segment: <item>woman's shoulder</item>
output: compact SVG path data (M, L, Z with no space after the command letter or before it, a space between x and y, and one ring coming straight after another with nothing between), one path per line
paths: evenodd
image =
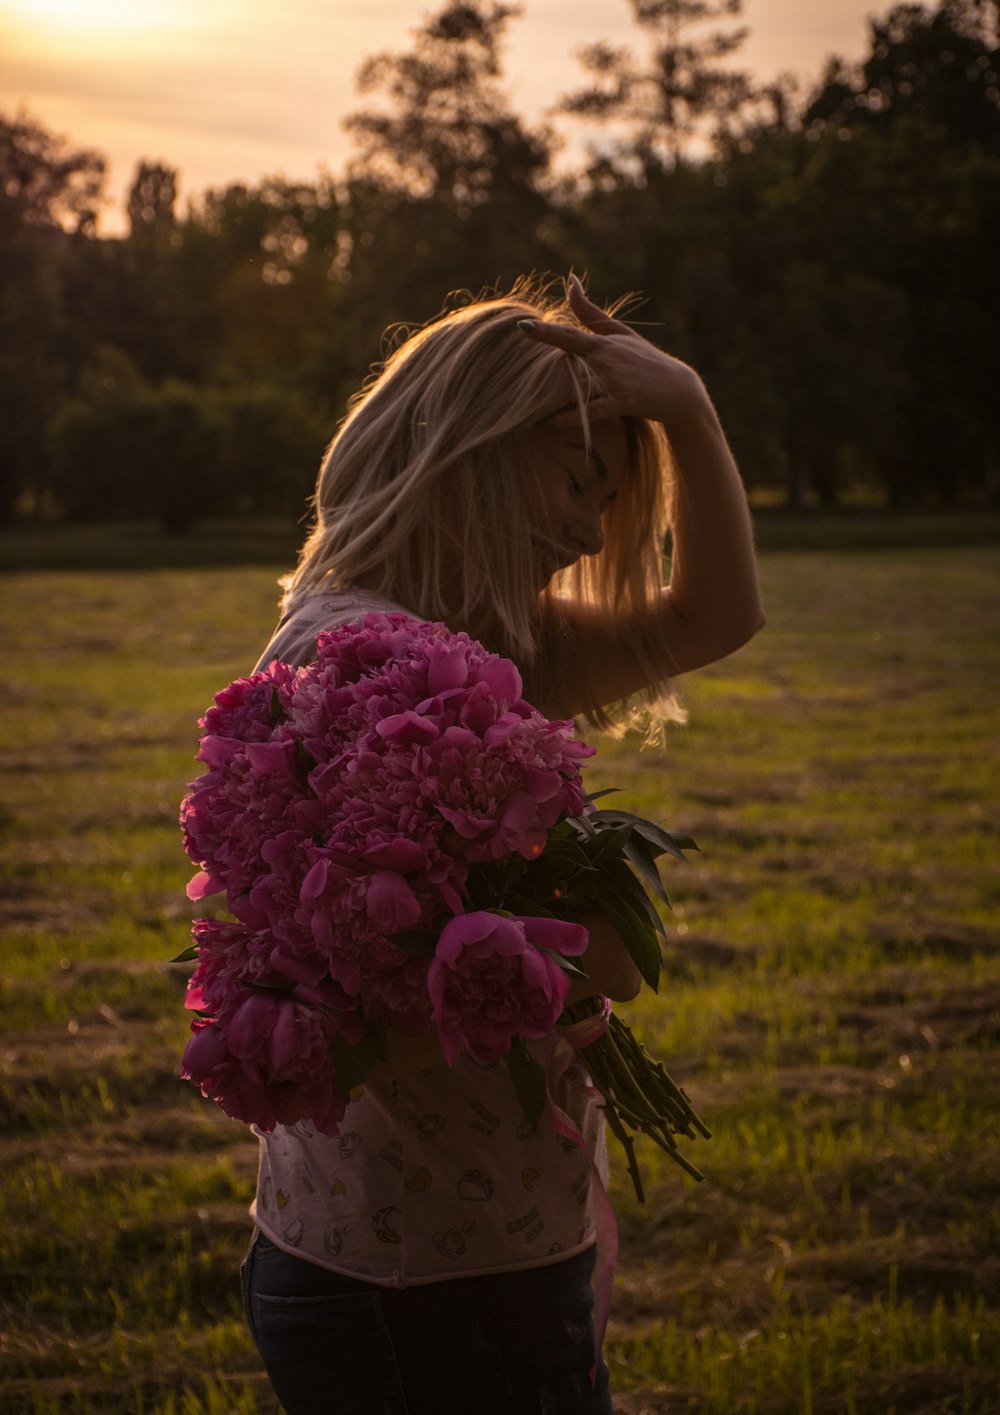
M371 613L408 613L403 607L378 594L353 587L319 590L304 596L285 613L255 667L255 672L275 659L294 664L304 664L314 657L315 641L318 634Z

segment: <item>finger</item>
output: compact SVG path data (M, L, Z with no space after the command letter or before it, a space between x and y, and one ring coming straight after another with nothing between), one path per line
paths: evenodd
M625 331L625 327L589 299L585 293L582 284L574 273L570 276L569 289L569 303L575 315L593 332L604 335Z
M587 421L592 424L622 416L621 411L612 398L605 396L600 396L586 403ZM575 408L566 409L552 416L547 422L554 430L561 431L579 428L581 421L580 410Z
M523 319L517 321L517 326L520 331L539 342L548 344L570 353L585 354L600 346L601 340L598 335L572 325L535 319Z

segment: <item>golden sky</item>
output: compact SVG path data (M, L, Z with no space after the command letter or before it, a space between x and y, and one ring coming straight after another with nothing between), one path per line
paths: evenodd
M352 80L362 59L373 51L405 49L422 18L441 7L430 0L0 0L0 112L12 117L21 106L48 129L109 158L108 207L102 231L121 229L121 204L140 158L179 168L182 198L206 188L276 174L309 180L324 166L337 170L349 150L340 120L358 104ZM508 25L507 82L517 108L526 118L537 118L560 96L578 86L583 72L573 56L580 46L599 39L640 45L627 0L522 0L522 16ZM811 81L831 52L858 59L866 50L867 15L887 11L890 0L745 0L743 20L752 31L736 61L764 80L786 70ZM576 125L563 130L583 137Z

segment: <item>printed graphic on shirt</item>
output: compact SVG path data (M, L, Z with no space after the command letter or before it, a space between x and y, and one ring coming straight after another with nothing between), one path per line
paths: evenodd
M362 1137L356 1132L348 1132L338 1138L338 1150L341 1158L345 1160L352 1159L362 1145Z
M388 1142L387 1146L378 1152L378 1158L386 1162L401 1175L403 1170L403 1144L399 1141L393 1140Z
M430 1172L425 1166L419 1166L410 1177L404 1181L404 1187L411 1192L419 1192L429 1188L433 1180Z
M471 1222L459 1229L444 1230L434 1233L432 1241L436 1249L443 1257L456 1261L465 1255L467 1245L466 1235L471 1232L474 1226Z
M276 1192L275 1198L278 1209L284 1209L287 1205L289 1201L289 1195L279 1188Z
M437 1113L429 1113L423 1116L419 1116L410 1111L409 1116L421 1138L425 1140L434 1139L443 1129L445 1125L444 1117Z
M337 1197L345 1195L347 1191L344 1183L339 1177L330 1185L329 1193L331 1197Z
M478 1118L470 1123L470 1128L487 1137L492 1137L494 1133L501 1123L499 1118L477 1097L473 1097L467 1102Z
M304 1231L304 1224L301 1218L295 1220L286 1227L284 1231L284 1235L285 1241L297 1248L301 1245Z
M352 1231L350 1227L340 1228L332 1224L327 1226L324 1233L324 1246L330 1255L336 1257L340 1255L343 1249L345 1238Z
M371 1226L376 1238L381 1242L388 1244L402 1243L402 1235L394 1225L398 1224L402 1218L401 1210L397 1206L387 1205L378 1210L372 1217Z
M507 1234L511 1236L523 1236L525 1242L530 1243L534 1241L545 1227L545 1223L536 1204L525 1214L514 1220L507 1222L506 1227Z
M271 1177L269 1175L264 1177L260 1192L260 1202L262 1207L266 1209L270 1207L273 1194L273 1186Z
M526 1191L531 1192L533 1191L535 1183L540 1176L540 1172L536 1167L528 1166L522 1169L521 1176L522 1185Z
M457 1184L458 1197L463 1200L474 1201L488 1201L492 1199L494 1194L494 1182L490 1175L479 1169L469 1169L462 1175Z

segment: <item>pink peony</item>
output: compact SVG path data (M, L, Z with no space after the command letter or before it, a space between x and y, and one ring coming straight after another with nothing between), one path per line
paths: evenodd
M229 1048L224 1027L200 1018L193 1025L193 1034L184 1053L182 1076L197 1084L205 1096L212 1099L232 1118L256 1125L267 1133L279 1124L292 1125L307 1119L322 1133L335 1137L346 1110L346 1101L338 1091L332 1074L291 1084L273 1079L257 1064L235 1056Z
M276 715L286 710L297 671L276 660L266 668L250 677L236 680L215 696L213 706L208 709L200 723L208 736L245 742L263 741L270 738Z
M496 1062L506 1055L514 1036L538 1038L554 1028L570 986L569 976L544 949L554 948L568 956L585 951L588 935L581 926L552 919L516 918L482 910L460 915L445 924L428 970L427 987L433 1006L433 1018L446 1060L452 1065L462 1049L481 1062Z
M553 1025L568 986L566 975L545 951L579 952L586 935L573 925L465 913L469 868L517 855L532 860L542 852L552 825L583 808L580 762L592 752L568 722L550 721L524 701L517 668L464 634L395 614L374 614L318 637L316 661L299 670L278 662L223 689L205 715L198 757L205 767L180 809L185 848L197 870L187 889L192 900L223 891L234 922L195 921L198 961L188 1005L200 1013L186 1056L187 1073L228 1112L266 1127L309 1116L320 1129L343 1114L329 1055L333 1037L358 1042L368 1021L383 1017L401 1030L420 1031L434 1017L450 1060L463 1048L484 1061L504 1056L512 1035L539 1036ZM402 930L440 928L446 920L434 962L408 954L392 940Z

